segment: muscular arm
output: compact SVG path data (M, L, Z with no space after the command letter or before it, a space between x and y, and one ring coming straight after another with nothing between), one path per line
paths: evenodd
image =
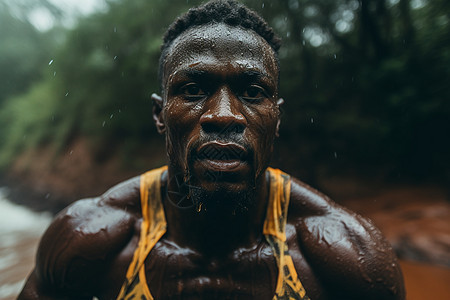
M312 269L333 299L405 299L405 294L402 275L392 248L379 231L370 221L337 205L326 197L299 185L293 185L293 201L302 200L309 209L309 215L298 218L295 225L297 232L300 247Z
M81 200L76 202L58 214L43 236L40 243L36 258L36 265L18 299L92 299L96 294L102 279L108 271L109 264L125 247L133 236L137 216L133 211L133 206L135 195L123 195L123 185L109 191L110 192L99 198Z

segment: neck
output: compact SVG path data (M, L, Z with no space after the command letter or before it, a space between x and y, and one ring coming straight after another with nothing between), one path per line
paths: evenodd
M234 213L226 210L206 211L201 207L197 207L192 204L191 200L187 199L188 190L179 187L180 185L176 183L181 181L170 180L172 174L177 174L170 168L163 181L165 188L163 204L168 225L167 238L172 241L181 246L213 253L226 252L241 247L249 247L259 240L262 236L262 231L267 209L269 189L268 176L264 173L256 182L256 191L254 195L254 204L246 210L239 210Z

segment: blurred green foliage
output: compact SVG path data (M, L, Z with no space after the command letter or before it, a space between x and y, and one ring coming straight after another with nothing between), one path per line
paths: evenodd
M450 130L449 80L450 66L450 36L449 3L444 0L315 0L292 0L272 1L248 0L243 2L263 15L283 39L281 54L281 93L285 100L282 128L274 163L312 181L323 167L338 173L354 170L361 174L383 174L387 178L448 179L450 166L448 134ZM133 155L133 149L154 143L157 136L151 117L151 92L158 92L157 67L162 34L175 17L201 1L127 0L108 0L108 10L82 19L76 27L67 31L63 43L47 42L56 39L54 32L39 33L26 23L14 34L0 26L0 106L0 167L6 167L23 150L48 144L61 148L79 136L88 137L99 160L122 151ZM1 12L0 24L20 22L6 12ZM21 62L11 66L18 57ZM12 69L18 72L13 78ZM34 42L33 46L21 45ZM11 56L15 59L2 59Z

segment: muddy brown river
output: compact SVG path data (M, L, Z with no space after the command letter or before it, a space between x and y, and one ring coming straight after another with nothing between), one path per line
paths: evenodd
M0 188L0 299L4 300L15 299L18 293L22 288L26 277L29 273L34 264L34 258L39 238L47 227L51 220L51 215L47 213L35 213L23 207L10 203L4 196L4 190Z

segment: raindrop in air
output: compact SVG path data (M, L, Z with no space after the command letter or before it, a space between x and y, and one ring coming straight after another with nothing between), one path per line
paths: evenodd
M54 60L53 59L49 61L48 65L51 65L52 64Z

